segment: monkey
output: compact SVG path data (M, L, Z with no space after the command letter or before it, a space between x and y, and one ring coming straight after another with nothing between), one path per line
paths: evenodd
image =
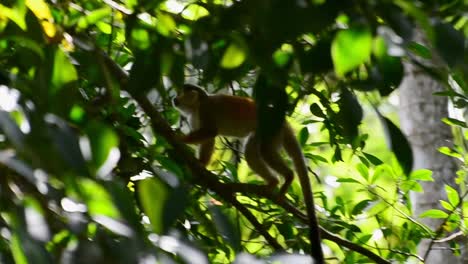
M191 132L181 137L181 141L188 144L199 144L199 160L204 166L208 165L214 149L215 137L219 135L231 137L247 138L244 150L244 157L249 167L266 181L266 185L269 190L273 190L279 184L279 180L274 171L284 177L284 182L279 191L278 198L284 197L294 178L294 172L287 165L279 153L283 148L292 160L298 175L304 196L310 229L311 253L317 263L324 263L323 253L321 249L319 229L314 208L313 194L304 157L301 148L289 123L285 121L280 129L270 142L262 142L256 133L257 123L257 114L255 101L247 97L217 94L213 95L208 93L200 87L192 84L184 84L181 91L173 100L173 105L183 116L187 117L191 128Z

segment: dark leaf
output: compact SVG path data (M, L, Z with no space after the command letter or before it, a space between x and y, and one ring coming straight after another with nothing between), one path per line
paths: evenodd
M341 91L340 99L337 104L340 106L340 110L338 114L338 117L343 129L343 136L347 137L348 142L352 142L358 135L358 127L362 121L363 115L363 111L361 106L354 95L347 89L343 88Z
M254 87L255 97L257 107L258 123L257 132L262 142L271 142L272 137L276 135L284 123L288 102L288 97L284 89L285 85L279 84L285 81L280 76L276 76L280 80L274 80L272 76L268 76L265 74L260 74Z
M394 153L397 159L405 174L409 175L412 169L413 165L413 157L412 150L408 141L406 138L397 126L387 118L381 115L377 108L376 111L382 123L386 137L387 143L389 147Z
M60 155L68 165L74 169L78 174L85 175L87 174L87 169L85 161L82 155L81 150L79 144L79 140L76 134L66 123L58 117L53 115L49 115L45 118L48 125L48 132L52 142Z
M364 209L370 204L371 200L362 200L353 207L351 214L353 215L357 215L361 214Z
M230 218L217 206L210 206L209 208L213 217L214 223L218 231L225 241L231 245L236 252L241 250L240 240L240 236L239 231L232 222Z
M448 64L448 65L452 67L459 63L462 63L464 58L460 55L465 54L465 38L462 32L457 31L452 25L438 21L434 24L435 42L435 46L438 51Z
M374 165L377 166L383 164L383 163L380 159L373 155L368 153L363 152L363 154L366 158L368 160Z
M0 110L0 127L1 131L5 134L8 139L18 151L22 151L22 152L26 151L25 146L25 137L24 135L16 123L14 122L9 113L4 111Z

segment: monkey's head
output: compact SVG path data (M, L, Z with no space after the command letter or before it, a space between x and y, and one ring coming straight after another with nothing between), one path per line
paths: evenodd
M173 105L182 112L187 113L192 113L198 110L200 106L200 101L209 96L201 87L195 85L189 84L184 84L181 91L173 100Z

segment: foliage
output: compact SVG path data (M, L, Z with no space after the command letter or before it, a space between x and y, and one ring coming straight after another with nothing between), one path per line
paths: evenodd
M418 182L432 180L430 171L412 171L411 149L397 126L376 109L398 86L403 76L403 62L413 63L441 82L447 90L439 95L451 97L456 107L463 109L467 105L468 79L467 47L468 21L462 8L466 1L280 1L153 1L143 0L111 1L87 1L5 0L0 5L0 135L1 263L87 262L92 263L217 263L254 261L245 252L266 260L299 263L309 260L299 253L308 251L299 186L295 182L284 201L278 201L269 193L256 188L234 195L229 183L237 182L260 183L239 159L238 143L226 139L218 147L235 151L232 156L221 150L217 157L220 161L210 167L217 176L201 168L184 146L178 143L170 128L178 129L179 115L169 102L184 81L198 82L212 93L226 87L237 95L254 95L259 107L259 133L266 137L285 116L297 109L292 119L311 169L319 171L319 183L312 178L327 258L332 262L355 263L415 260L415 247L422 238L439 239L465 225L460 208L464 196L447 187L447 201L441 201L444 211L435 209L425 212L422 216L446 219L440 230L431 230L412 219L409 191L423 191ZM377 113L395 159L375 147L375 135L358 131L364 115L362 103L370 101L373 107L365 111ZM459 135L456 149L441 148L441 152L465 161L466 122L447 118ZM412 37L416 26L428 36L429 46L414 41ZM434 61L437 53L444 63L421 63L422 59ZM460 171L459 182L464 183L466 173ZM285 249L287 255L273 255Z

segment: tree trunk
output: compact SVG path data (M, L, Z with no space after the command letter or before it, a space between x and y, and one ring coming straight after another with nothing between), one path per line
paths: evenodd
M414 158L414 164L413 169L430 169L433 173L434 182L420 182L425 192L410 194L416 219L424 211L435 208L441 209L439 200L447 200L444 186L449 185L458 189L455 184L457 165L453 159L437 151L440 146L449 146L453 141L450 127L444 124L441 119L448 116L448 99L443 96L436 96L432 94L443 89L441 85L414 65L407 63L405 67L405 77L400 86L400 119L403 132L408 138L412 147ZM425 258L425 263L431 264L448 263L459 263L447 243L431 243L431 239L425 239L418 245L418 255ZM434 230L438 229L442 223L441 219L424 218L419 220Z

